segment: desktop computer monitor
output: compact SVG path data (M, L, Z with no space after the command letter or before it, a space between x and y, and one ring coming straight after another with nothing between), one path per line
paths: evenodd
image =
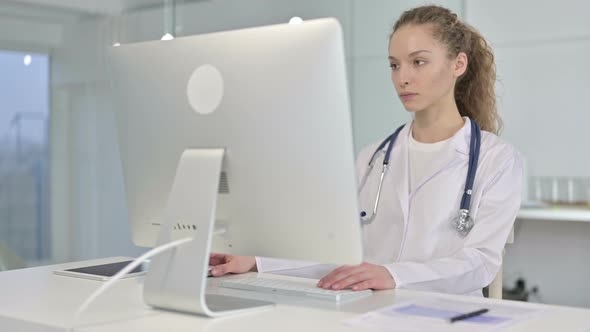
M226 232L213 238L214 250L242 255L252 255L340 264L359 264L362 260L362 241L353 146L351 119L341 27L335 19L320 19L293 25L286 24L184 37L168 41L153 41L112 47L112 85L116 100L116 116L129 219L134 243L141 246L153 246L165 223L166 211L175 181L185 183L177 173L183 154L190 150L221 149L223 158L220 174L211 174L219 183L215 216L216 227ZM178 193L186 204L199 206L203 196ZM174 229L197 228L189 220L186 225L175 222ZM205 171L190 166L185 171L197 177ZM186 190L199 187L198 180Z

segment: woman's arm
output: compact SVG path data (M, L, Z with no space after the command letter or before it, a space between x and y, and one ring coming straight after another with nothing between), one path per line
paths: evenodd
M523 174L522 160L516 151L501 166L497 174L485 187L480 202L475 225L466 238L464 247L452 256L435 259L424 262L416 262L406 261L380 265L367 264L351 267L345 267L331 273L320 281L320 287L331 288L336 284L338 289L349 288L356 284L358 290L369 288L381 289L382 287L365 287L369 285L392 285L397 288L406 288L464 294L475 291L489 285L496 275L502 263L502 252L520 206ZM384 269L388 269L389 275L383 274ZM389 283L391 277L394 282Z
M398 262L385 265L396 281L398 288L407 288L456 293L469 293L489 285L496 275L502 263L502 253L520 207L523 176L523 165L520 157L515 150L513 155L507 159L493 179L485 187L480 201L475 225L466 238L464 247L454 255L425 262Z

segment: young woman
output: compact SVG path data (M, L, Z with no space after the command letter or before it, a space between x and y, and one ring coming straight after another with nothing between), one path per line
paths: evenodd
M481 290L493 280L502 262L502 252L520 205L523 170L521 157L513 147L496 136L502 124L495 107L495 68L493 52L483 37L449 10L438 6L423 6L404 12L394 26L389 42L389 60L393 85L406 110L413 113L414 120L399 129L393 142L389 138L366 147L360 154L357 161L361 186L360 203L362 211L365 263L357 266L344 266L334 270L319 281L318 287L336 290L350 288L354 290L406 288L481 296ZM272 259L213 254L210 259L214 276L257 270L261 272L306 264ZM388 170L382 181L377 213L372 213L380 185L380 174L384 159L388 159ZM469 210L469 217L458 219L461 210ZM375 167L367 173L370 160Z

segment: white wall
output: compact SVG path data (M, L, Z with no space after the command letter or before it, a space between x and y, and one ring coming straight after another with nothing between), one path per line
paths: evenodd
M586 152L589 139L587 125L590 121L590 112L586 112L590 78L590 67L585 59L590 51L590 23L587 14L590 9L590 2L580 0L546 1L523 0L517 1L502 0L490 1L467 0L465 15L467 21L477 27L494 46L497 58L499 111L505 122L504 138L515 145L526 157L528 174L532 176L590 176L590 157ZM527 220L517 222L515 244L508 246L505 258L505 283L512 284L517 277L522 277L539 287L541 297L545 302L590 307L590 265L586 256L590 250L590 223Z
M585 153L588 137L583 125L590 122L590 112L585 111L588 93L588 80L590 69L585 60L590 48L590 22L587 15L590 5L587 1L573 0L542 2L532 0L518 1L467 1L466 20L476 26L490 40L496 51L498 70L499 110L505 121L504 137L516 145L526 156L530 175L561 176L590 176L589 159Z
M0 21L0 40L2 45L34 45L38 47L40 46L51 47L59 45L62 41L62 26L54 23L38 22L31 22L27 20L12 18L2 18Z

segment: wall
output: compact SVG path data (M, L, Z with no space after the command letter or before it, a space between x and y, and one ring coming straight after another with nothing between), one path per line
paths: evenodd
M590 112L585 112L590 68L583 60L590 49L590 24L585 14L590 8L590 3L579 0L570 0L557 2L517 1L500 0L491 2L467 1L466 10L466 20L477 26L495 48L498 68L499 109L506 123L504 137L515 144L527 158L530 175L565 176L590 176L587 154L571 152L586 150L587 132L579 125L590 121Z
M585 127L590 121L590 112L586 112L590 67L585 60L590 50L590 22L587 18L590 2L579 0L549 1L542 2L531 0L512 1L506 0L487 1L467 0L465 11L466 20L478 28L493 45L497 58L499 111L505 122L504 138L514 144L526 158L528 175L533 176L590 176L590 170L587 149L588 135ZM519 221L516 230L515 244L507 246L505 269L505 283L511 285L517 277L523 277L532 284L539 287L540 296L537 300L551 303L590 307L590 266L586 256L589 251L590 223L555 221L526 220Z

